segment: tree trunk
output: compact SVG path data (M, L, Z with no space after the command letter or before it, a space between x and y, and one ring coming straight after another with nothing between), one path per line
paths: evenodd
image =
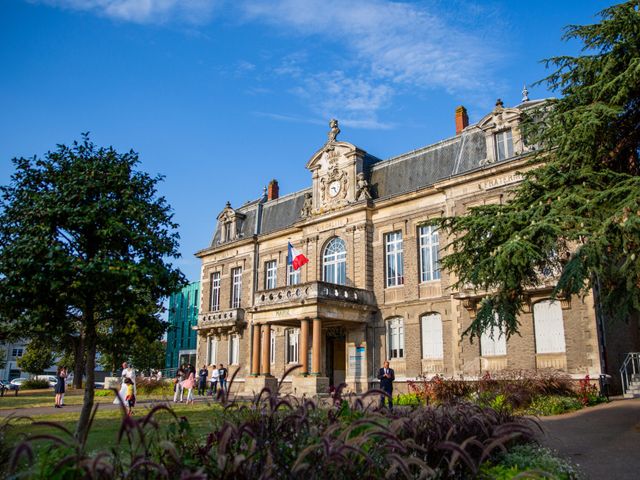
M84 344L86 348L86 378L83 405L76 429L76 436L82 445L85 443L89 430L89 423L94 403L95 383L95 375L96 353L97 336L96 332L93 305L87 308L85 319L85 333Z
M82 389L82 380L84 373L85 365L85 361L83 336L81 334L76 340L74 346L75 354L74 377L73 382L74 388L78 389Z

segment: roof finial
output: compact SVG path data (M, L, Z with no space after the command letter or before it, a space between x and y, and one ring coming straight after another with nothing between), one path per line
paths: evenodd
M522 102L528 102L529 100L529 93L526 84L526 82L523 87L522 94Z
M338 124L338 120L334 119L330 119L329 125L331 129L328 133L328 141L331 142L335 142L337 136L340 132L340 130Z
M496 109L503 108L504 106L503 102L499 97L496 101L495 105Z
M231 208L231 206L230 201L227 201L226 204L226 208Z

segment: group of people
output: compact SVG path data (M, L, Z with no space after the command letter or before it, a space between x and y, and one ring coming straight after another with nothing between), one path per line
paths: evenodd
M134 368L128 366L127 362L122 363L122 370L121 374L122 382L120 390L113 403L118 404L123 403L127 409L127 414L131 417L136 401L136 373Z
M207 393L207 381L209 377L209 370L206 365L202 365L202 367L198 372L197 381L195 366L188 364L178 368L174 382L174 403L183 402L185 389L187 391L186 404L193 403L194 399L193 390L197 387L197 394L203 396ZM211 364L211 378L209 381L210 386L208 395L216 396L219 388L223 393L227 391L227 383L228 371L222 363L217 367Z

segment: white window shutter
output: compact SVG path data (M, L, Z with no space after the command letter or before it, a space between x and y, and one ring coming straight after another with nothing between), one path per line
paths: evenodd
M536 345L536 353L564 353L566 350L563 319L562 310L559 302L543 301L535 304L533 309Z
M434 313L422 316L422 334L423 358L428 359L443 359L443 328L440 314Z

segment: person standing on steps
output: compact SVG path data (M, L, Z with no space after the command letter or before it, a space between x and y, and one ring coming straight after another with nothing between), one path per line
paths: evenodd
M219 379L219 370L215 364L212 364L211 366L212 368L211 373L210 386L211 384L210 395L211 395L215 398L217 394L217 391Z
M382 409L385 405L385 399L389 400L388 401L390 411L393 407L392 394L393 396L393 383L395 379L395 375L394 370L389 367L389 361L385 361L382 368L380 369L377 377L380 381L380 388L388 395L381 395L380 406Z
M228 370L224 367L222 363L221 363L218 370L219 374L219 378L218 379L221 392L226 393L227 393L227 384L226 382L228 374Z
M202 368L199 370L198 375L198 395L200 395L204 396L206 392L206 386L208 374L208 371L206 365L202 365Z

